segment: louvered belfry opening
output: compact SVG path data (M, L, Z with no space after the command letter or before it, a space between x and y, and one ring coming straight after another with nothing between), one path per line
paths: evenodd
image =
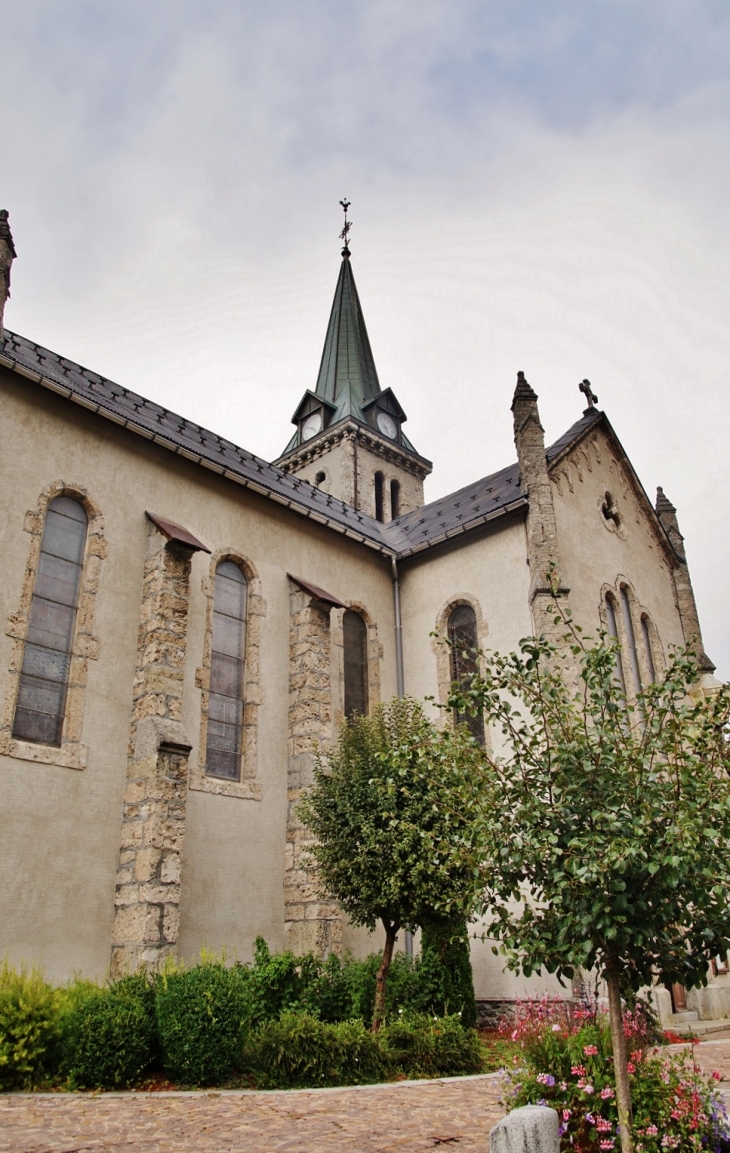
M458 683L463 690L469 688L474 678L479 672L477 651L478 645L477 624L475 610L469 605L459 605L453 609L448 618L448 638L451 645L451 663L452 681ZM456 723L467 725L475 739L483 746L485 742L485 733L483 715L455 712Z
M234 781L240 778L244 704L243 700L246 630L247 581L239 566L232 561L223 561L217 566L215 579L212 646L206 756L206 774Z
M344 710L347 717L368 714L367 627L361 615L348 609L343 616L344 678Z
M60 748L71 665L71 657L88 524L86 512L78 501L61 495L50 502L46 515L30 611L13 726L13 737Z

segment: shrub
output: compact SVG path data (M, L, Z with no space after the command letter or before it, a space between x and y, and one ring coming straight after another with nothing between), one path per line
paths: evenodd
M576 1153L595 1153L595 1149L611 1150L618 1144L618 1119L612 1050L608 1017L594 1008L580 1009L571 1020L562 1004L549 1000L519 1005L516 1020L505 1026L521 1050L522 1065L513 1071L507 1097L510 1108L528 1104L544 1103L556 1109L561 1120L561 1148ZM683 1056L664 1059L647 1051L647 1016L640 1008L625 1014L624 1027L630 1058L628 1066L637 1153L661 1153L673 1149L717 1149L730 1138L730 1131L721 1098Z
M414 989L410 1007L435 1016L458 1015L465 1028L476 1027L477 1016L467 928L463 918L434 919L422 927L422 955L416 963Z
M152 1063L156 1054L155 997L153 988L144 973L118 980L105 989L81 982L69 989L66 1011L63 1018L64 1048L64 1070L73 1088L125 1089L138 1081Z
M386 1026L382 1032L382 1037L390 1053L394 1068L410 1077L426 1077L453 1076L477 1073L482 1069L482 1051L476 1032L463 1027L457 1015L437 1019L423 1014L403 1014L399 1019Z
M189 1086L221 1084L230 1077L237 1063L243 1038L251 1017L251 991L249 987L251 970L239 965L229 968L218 962L206 961L188 970L171 968L160 975L157 982L156 1001L157 1025L164 1071L171 1080Z
M356 1021L328 1024L307 1013L285 1012L279 1021L266 1023L249 1034L244 1045L242 1068L254 1076L258 1086L265 1088L308 1087L369 1083L384 1079L389 1071L388 1055L379 1039L366 1030L362 1022Z
M41 971L34 967L29 971L23 967L17 972L5 960L0 968L0 1089L31 1089L46 1081L54 1070L58 1060L59 1030L57 993L44 981Z

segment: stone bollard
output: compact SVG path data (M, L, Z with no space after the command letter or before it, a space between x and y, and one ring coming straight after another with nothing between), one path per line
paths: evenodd
M559 1153L560 1146L558 1113L553 1109L545 1106L528 1105L513 1110L492 1129L489 1135L489 1153Z

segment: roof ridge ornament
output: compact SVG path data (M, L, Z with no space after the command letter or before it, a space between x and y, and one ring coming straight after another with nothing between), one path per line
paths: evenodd
M584 411L584 415L587 415L594 410L595 406L598 402L598 398L596 394L593 393L591 384L588 379L584 379L578 386L579 390L585 395L587 403L587 407Z
M347 214L350 204L346 197L339 202L343 209L344 215L344 227L339 235L339 239L343 240L344 244L341 254L344 258L350 258L349 241L349 233L353 223L347 219Z

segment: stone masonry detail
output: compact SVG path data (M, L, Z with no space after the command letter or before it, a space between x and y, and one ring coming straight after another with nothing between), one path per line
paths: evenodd
M520 471L521 486L527 494L529 504L526 529L527 535L527 555L530 568L530 605L535 633L557 642L564 630L554 625L555 605L550 586L551 568L560 587L559 557L556 520L551 486L548 471L543 429L540 420L536 394L524 377L524 373L519 372L512 405L514 424L514 436ZM558 587L558 594L566 597L568 590Z
M312 841L295 812L302 792L312 781L316 753L325 751L332 733L330 626L330 606L317 601L290 582L289 699L287 817L284 893L285 912L284 945L299 955L313 950L322 956L342 952L342 915L337 905L321 894L313 867L308 858L308 849Z
M678 609L685 641L695 652L701 673L714 673L715 666L704 650L698 614L684 546L684 539L680 531L675 507L664 493L662 487L657 488L656 513L666 532L678 561L672 569Z
M135 971L142 963L155 968L176 951L179 929L180 884L186 813L189 742L180 721L187 632L191 551L165 539L150 523L139 632L126 788L124 798L112 941L111 975L115 977Z

